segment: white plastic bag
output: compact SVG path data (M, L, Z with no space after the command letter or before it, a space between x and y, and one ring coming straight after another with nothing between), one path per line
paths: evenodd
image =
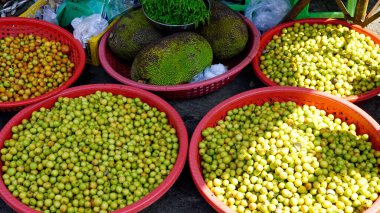
M246 7L245 16L250 20L251 20L260 31L264 32L274 27L281 22L281 21L287 14L290 11L291 7L289 0L251 0L250 4Z
M57 16L57 15L54 9L53 10L50 6L46 5L43 8L43 12L42 10L43 16L43 20L54 24L58 25Z
M85 45L90 38L99 34L104 31L107 27L108 26L108 22L106 19L102 18L100 14L93 14L93 15L86 17L76 18L72 20L71 25L73 26L74 30L73 34L76 39L80 41L83 47L85 48Z
M228 68L222 64L216 64L208 67L203 71L199 73L195 76L193 78L191 81L191 83L198 82L210 79L217 76L225 73L226 71L227 73Z

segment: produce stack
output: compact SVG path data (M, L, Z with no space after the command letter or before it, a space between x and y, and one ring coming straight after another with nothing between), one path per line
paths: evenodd
M301 20L280 25L264 34L261 41L260 53L255 58L253 62L254 69L258 77L266 84L270 86L293 86L309 88L330 93L336 96L341 97L353 102L365 100L375 96L380 92L380 38L376 34L357 26L348 23L344 21L319 19L310 19L308 20Z
M380 128L379 124L362 111L344 99L356 101L372 98L380 92L380 38L370 32L342 21L319 19L308 19L282 24L267 32L262 37L259 52L253 62L255 72L263 82L272 87L246 92L235 96L218 105L205 116L196 129L191 142L189 158L193 178L202 195L218 212L377 212L380 189L379 159ZM306 87L308 90L296 87Z
M54 41L50 41L39 36L19 34L18 36L12 36L6 37L0 40L2 51L4 52L0 58L2 62L2 71L0 89L0 102L15 102L41 96L43 94L54 90L68 80L73 74L73 69L76 65L69 60L70 46Z
M0 46L1 50L0 57L0 111L8 111L17 110L28 105L36 103L59 93L76 81L82 72L85 65L85 53L80 44L70 33L55 25L42 21L32 19L20 18L0 18L1 33Z
M5 185L2 196L7 203L20 212L31 212L35 210L42 212L108 212L118 210L138 211L148 205L169 189L179 175L185 162L187 150L187 134L181 119L172 107L161 99L147 92L119 85L88 85L69 89L59 95L25 109L9 122L0 133L2 144L1 154L2 168L2 181Z
M379 124L363 111L352 103L323 92L291 87L268 87L245 92L232 97L213 108L201 121L192 136L189 153L189 163L193 179L199 191L212 207L219 212L366 212L377 212L380 181L379 167L380 161L380 143Z
M198 1L142 1L142 8L130 12L121 18L109 35L107 43L113 54L127 64L131 64L130 76L133 81L152 85L169 86L189 83L195 75L203 71L214 63L225 62L234 58L245 50L249 36L247 26L239 15L220 2ZM175 13L171 11L179 11Z
M150 93L134 88L118 85L91 85L64 90L77 80L83 70L85 62L85 54L81 45L70 33L55 25L37 20L21 18L5 18L0 20L1 32L0 49L0 110L16 110L22 107L27 107L17 114L0 132L0 149L1 171L0 197L10 206L19 212L108 212L116 210L136 212L151 204L166 192L178 177L185 163L187 151L187 133L182 120L174 109L162 99Z

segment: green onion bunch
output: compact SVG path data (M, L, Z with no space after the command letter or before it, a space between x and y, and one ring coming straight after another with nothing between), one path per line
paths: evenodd
M210 12L203 0L143 0L142 3L145 13L152 19L159 22L166 24L176 25L189 24L194 23L197 27L200 23L204 24L208 22L210 16Z

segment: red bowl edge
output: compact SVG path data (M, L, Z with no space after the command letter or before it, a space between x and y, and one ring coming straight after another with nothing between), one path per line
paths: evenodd
M307 19L295 20L280 24L266 32L262 36L260 40L260 46L257 53L252 62L253 69L256 75L262 82L268 86L280 86L274 82L262 73L260 66L260 57L263 51L274 35L279 35L276 32L284 28L292 26L296 23L307 23L312 24L316 23L319 24L323 23L332 24L340 24L346 26L355 30L361 33L371 37L374 41L380 45L380 36L368 30L363 28L359 25L351 24L346 21L334 19L312 18ZM343 99L347 100L351 102L359 102L370 99L380 93L380 87L376 88L363 94L344 97Z
M82 46L78 40L74 38L74 36L65 29L51 23L34 19L21 17L7 17L1 18L3 22L4 21L18 21L30 23L36 23L40 25L48 27L58 31L62 34L71 39L71 43L72 41L79 52L79 57L84 60L80 60L80 64L76 65L72 75L69 80L59 87L52 91L41 95L37 97L22 101L7 103L9 102L0 103L0 110L5 109L13 109L30 105L44 100L48 98L58 94L66 89L76 81L82 73L85 66L85 61L86 55L84 50Z
M106 59L105 54L107 42L108 37L111 32L113 28L109 29L103 36L100 42L99 47L99 57L101 64L108 74L120 82L124 84L155 92L174 92L178 91L189 90L199 87L203 87L217 82L235 75L247 66L253 59L257 53L259 48L260 37L260 33L256 27L246 17L242 16L243 19L247 25L250 35L253 35L253 45L250 50L246 58L242 60L239 64L234 67L227 72L219 76L204 81L179 85L167 86L161 86L145 84L134 81L127 78L121 75L115 71Z
M331 94L305 88L285 86L273 86L250 90L236 95L229 98L220 103L209 111L198 124L191 138L188 157L191 175L198 190L208 203L218 212L235 213L215 196L205 183L201 170L201 166L199 162L198 146L202 139L201 132L208 127L209 118L216 114L220 114L219 111L229 107L233 103L250 98L254 95L260 96L260 94L270 91L283 91L285 90L290 93L295 92L312 93L318 96L327 98L338 102L344 105L350 109L357 112L375 128L379 136L376 141L380 142L380 125L369 115L363 110L349 101L339 98ZM364 213L372 213L380 211L380 196L369 209Z
M128 86L116 84L92 84L70 88L57 95L49 98L39 103L26 107L15 115L3 128L0 132L0 143L4 142L6 136L11 129L13 125L19 124L24 117L30 113L39 109L45 105L56 101L60 97L65 97L71 95L75 95L69 97L78 97L74 94L82 91L86 91L90 94L98 90L102 91L113 90L126 90L134 94L145 102L143 99L148 99L153 103L149 103L149 105L154 106L161 110L164 108L170 121L175 124L177 132L177 135L179 139L180 147L175 165L169 174L159 186L143 198L136 202L122 209L120 209L112 212L117 213L134 213L142 210L152 204L166 193L178 178L183 169L186 161L188 148L188 135L187 130L182 119L176 110L171 105L161 98L147 91L140 89ZM6 202L10 207L18 212L31 213L39 213L39 212L28 207L12 195L6 187L1 177L0 179L0 198Z

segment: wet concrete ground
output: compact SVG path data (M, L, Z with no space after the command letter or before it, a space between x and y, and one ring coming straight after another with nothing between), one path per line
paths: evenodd
M209 110L222 101L232 96L247 90L264 87L264 84L260 82L254 74L251 67L247 66L234 81L223 88L213 93L206 96L190 100L176 101L168 101L180 114L186 125L190 138L197 124ZM142 212L147 213L175 213L179 212L184 213L210 213L214 211L200 195L192 181L188 165L186 164L185 168L177 181L171 189L160 199ZM81 77L74 86L97 83L119 83L110 77L102 68L87 66ZM380 123L380 97L378 96L363 103L356 104ZM0 113L0 130L6 123L6 122L16 113ZM0 213L9 213L13 212L0 198ZM322 1L315 1L319 3L312 5L317 5L320 9L326 8L326 0Z

